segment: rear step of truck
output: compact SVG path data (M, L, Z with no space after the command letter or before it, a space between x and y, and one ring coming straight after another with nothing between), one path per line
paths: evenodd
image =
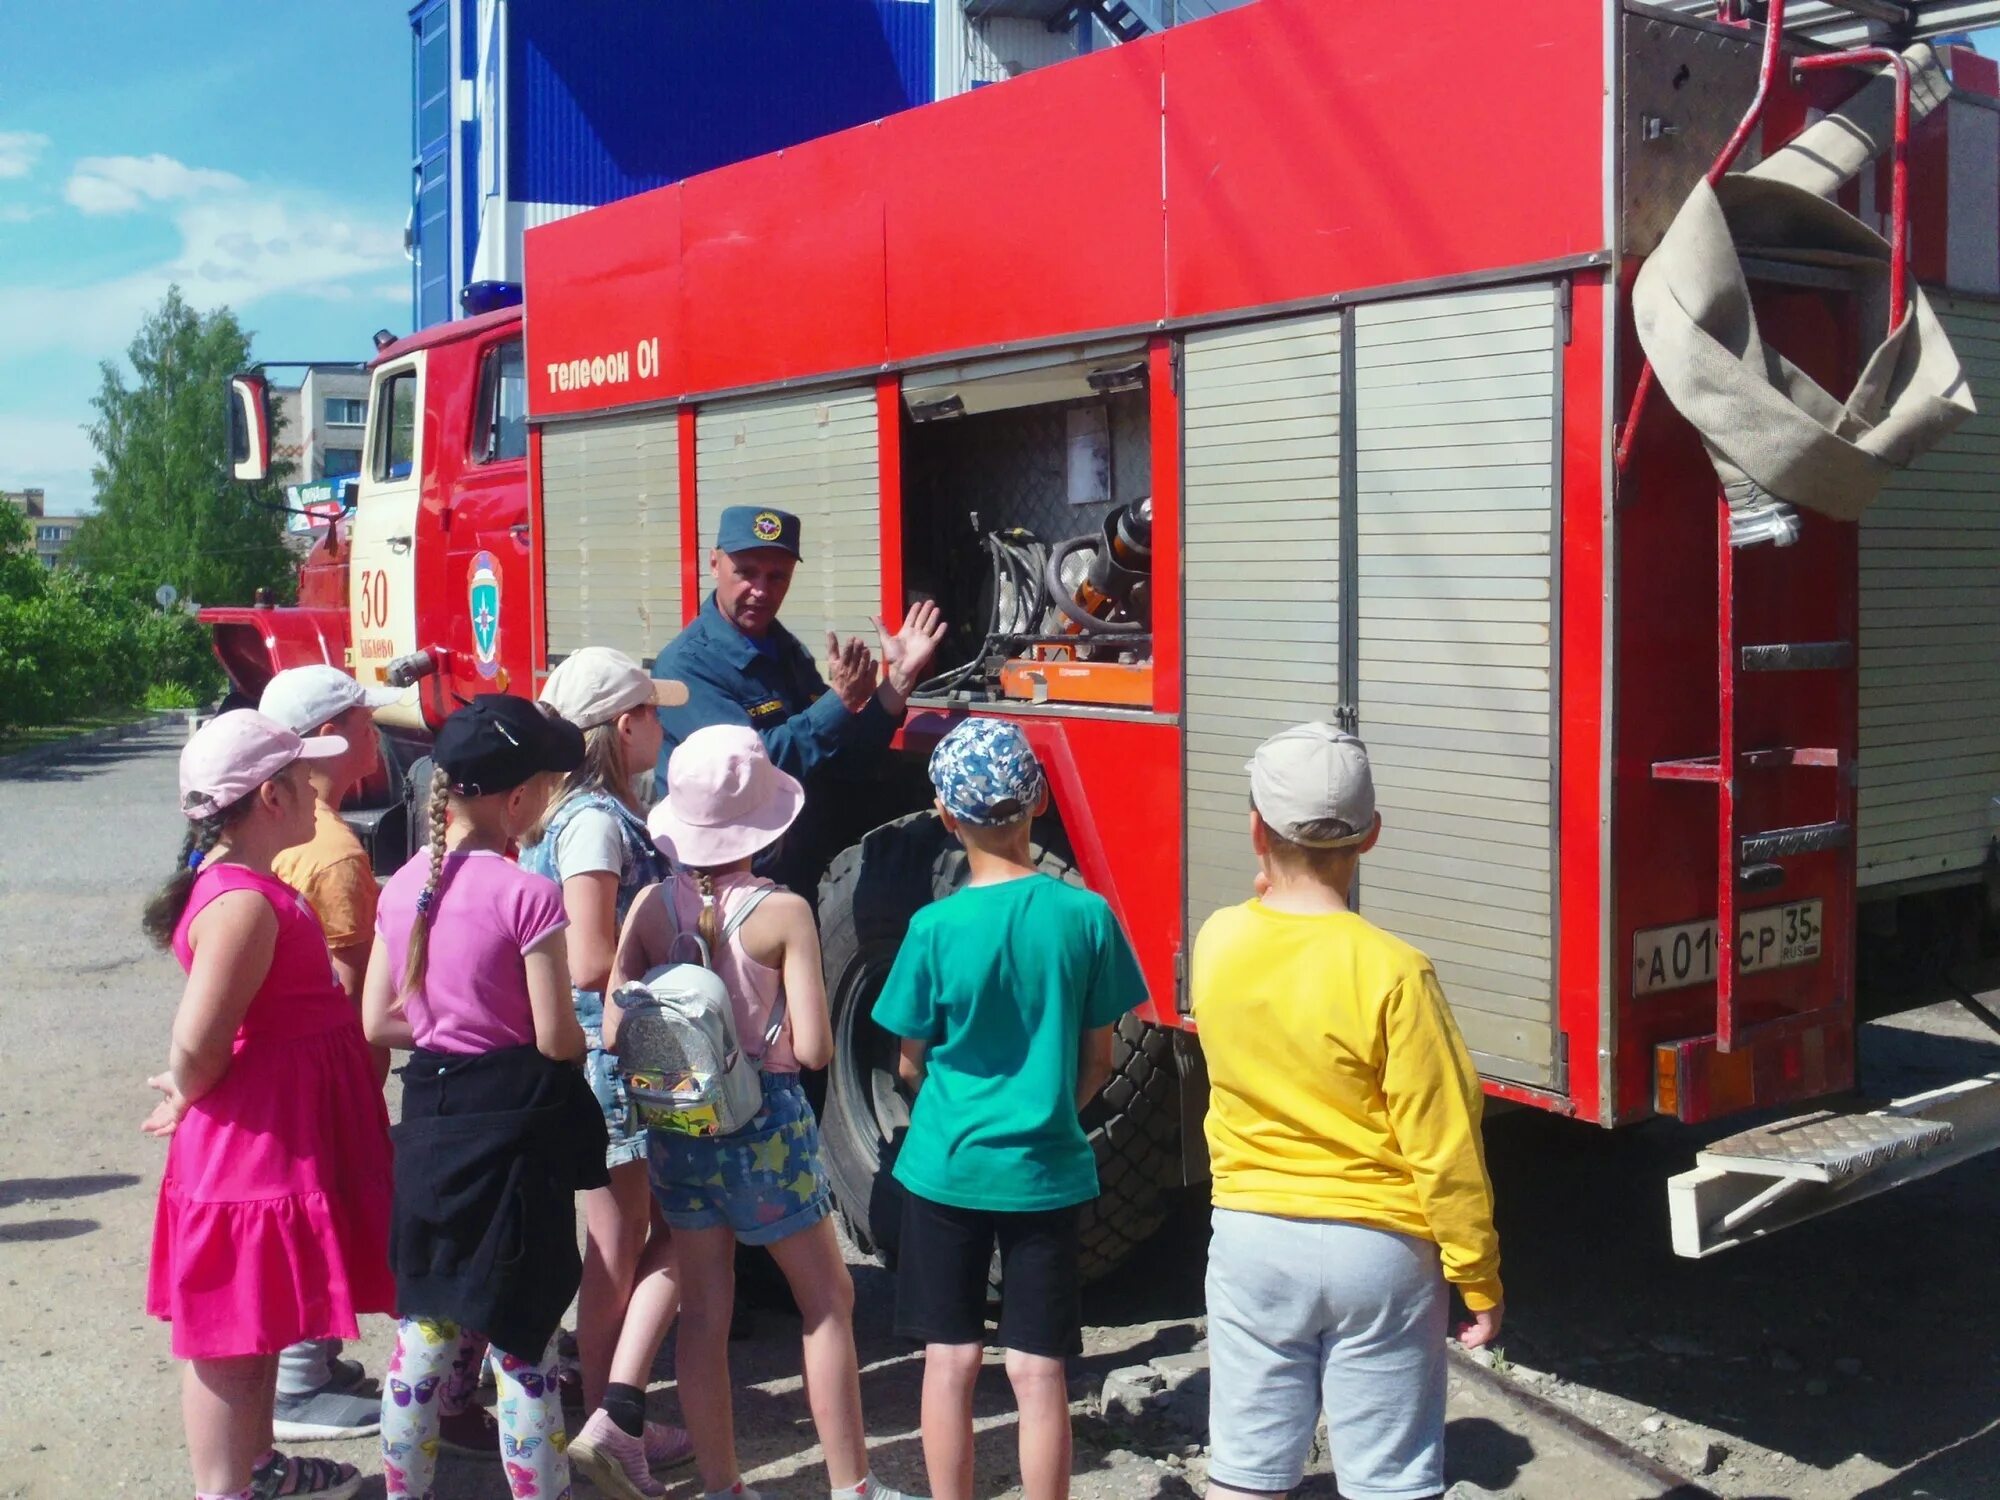
M1718 1141L1696 1155L1697 1167L1668 1180L1672 1244L1677 1255L1700 1259L1939 1171L2000 1145L2000 1072L1895 1101L1875 1111L1848 1113L1821 1111L1757 1127Z

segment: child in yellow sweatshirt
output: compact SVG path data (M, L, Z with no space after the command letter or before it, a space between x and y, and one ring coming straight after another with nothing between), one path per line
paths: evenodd
M1475 1321L1458 1336L1473 1347L1497 1335L1503 1310L1491 1191L1481 1151L1481 1085L1427 957L1348 909L1357 865L1381 832L1365 745L1326 723L1289 728L1261 745L1251 763L1250 839L1260 867L1256 899L1215 913L1197 935L1191 998L1212 1084L1206 1131L1213 1172L1214 1224L1207 1279L1212 1394L1210 1496L1281 1495L1299 1484L1318 1416L1325 1414L1335 1472L1346 1500L1420 1500L1442 1492L1448 1286L1457 1289Z

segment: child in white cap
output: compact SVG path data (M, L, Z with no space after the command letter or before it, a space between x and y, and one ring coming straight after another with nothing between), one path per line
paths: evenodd
M258 711L302 736L334 735L347 742L345 753L309 767L316 802L313 838L279 856L274 872L303 894L320 920L340 978L357 1010L373 932L378 886L365 849L339 815L343 801L381 766L380 741L372 715L404 696L398 689L367 687L350 675L329 665L318 664L279 671L264 688ZM380 1060L386 1077L386 1053Z
M316 664L278 671L264 689L257 711L303 737L332 736L346 742L343 754L308 762L306 772L316 800L312 838L277 855L272 872L304 896L321 925L337 977L357 1014L374 924L378 885L368 853L339 814L344 800L381 766L380 740L372 714L404 696L400 689L369 687L330 665ZM340 1340L317 1340L286 1349L281 1355L273 1432L280 1441L312 1441L373 1435L379 1428L379 1398L364 1391L365 1371L358 1361L343 1358ZM389 1054L375 1048L376 1079L386 1078Z
M147 1311L171 1323L173 1353L187 1362L182 1405L198 1500L246 1500L265 1495L352 1496L361 1482L353 1466L278 1454L271 1445L279 1350L306 1340L356 1338L358 1314L392 1311L396 1295L387 1258L390 1215L388 1122L359 1018L335 978L318 922L298 894L272 872L277 854L311 838L315 806L307 769L346 752L338 737L304 739L255 711L238 709L211 720L190 739L180 759L181 806L190 826L178 869L144 914L147 934L173 951L189 978L174 1020L169 1070L151 1082L165 1096L143 1128L169 1140L149 1273Z
M570 1447L571 1462L613 1500L635 1500L665 1493L649 1470L684 1463L694 1454L683 1428L645 1420L646 1392L656 1356L680 1304L670 1233L655 1211L648 1185L645 1132L628 1128L626 1095L613 1057L603 1049L604 997L623 921L638 893L670 875L670 864L649 836L639 786L650 786L664 736L658 710L687 701L682 683L653 679L631 657L606 647L585 647L563 658L546 680L539 701L584 733L584 761L566 776L542 821L522 843L520 865L559 884L569 924L566 937L573 1003L589 1044L584 1069L607 1122L609 1186L584 1193L585 1255L576 1326L585 1407L591 1414Z
M677 936L698 931L731 997L736 1034L760 1068L763 1106L751 1123L728 1135L694 1136L650 1132L652 1187L674 1236L684 1295L675 1358L680 1397L707 1500L757 1496L743 1481L735 1447L728 1345L737 1243L766 1247L788 1282L803 1322L806 1387L835 1500L907 1500L870 1473L853 1330L853 1286L835 1234L816 1118L800 1084L800 1067L823 1067L832 1059L832 1033L815 921L805 899L752 873L752 859L778 842L803 809L801 782L772 764L755 729L722 724L695 731L674 750L668 765L669 796L650 814L649 827L679 870L674 878L643 893L628 915L612 979L613 990L687 954ZM620 1009L605 1013L605 1043L616 1049Z
M1353 1500L1417 1500L1442 1492L1449 1285L1474 1315L1460 1342L1480 1346L1496 1336L1503 1316L1498 1251L1480 1135L1482 1095L1477 1075L1427 957L1348 909L1357 866L1381 832L1367 752L1360 740L1322 722L1273 735L1251 759L1249 839L1259 864L1258 897L1212 915L1195 940L1190 989L1211 1085L1206 1131L1213 1173L1214 1226L1206 1281L1211 1370L1211 1497L1278 1496L1296 1487L1322 1414L1342 1494Z
M959 891L916 912L873 1014L877 1024L901 1040L901 1073L918 1094L893 1174L905 1190L896 1295L896 1331L926 1345L921 1430L930 1483L937 1500L974 1500L973 1397L983 1360L990 1269L997 1244L1004 1292L997 1333L1019 1410L1019 1463L1025 1500L1067 1500L1073 1446L1065 1359L1081 1353L1080 1232L1082 1208L1100 1192L1095 1157L1078 1114L1111 1076L1116 1022L1145 999L1144 978L1116 918L1103 897L1040 872L1031 848L1032 822L1048 805L1046 777L1019 727L1003 719L974 716L943 737L929 763L939 814L965 850L970 879Z

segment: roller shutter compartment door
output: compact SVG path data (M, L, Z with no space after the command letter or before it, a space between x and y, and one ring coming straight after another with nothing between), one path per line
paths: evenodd
M1896 474L1860 523L1858 878L1863 886L1977 870L1986 859L2000 813L2000 604L2000 305L1938 294L1933 303L1961 359L1979 410L1956 431L1908 470Z
M784 610L785 625L817 656L828 628L874 641L871 619L881 612L879 450L876 392L872 385L850 389L716 404L700 408L697 417L697 493L704 575L720 512L734 504L766 506L799 514L803 525L801 562Z
M1354 312L1353 419L1357 593L1353 656L1361 733L1369 744L1385 832L1361 869L1361 911L1430 956L1482 1074L1531 1085L1559 1086L1554 1042L1552 528L1556 483L1557 309L1553 287L1537 284L1366 305Z
M678 414L668 411L545 426L542 432L542 511L548 651L553 660L588 645L612 647L645 663L680 630L681 620Z
M1213 910L1249 899L1255 864L1248 842L1246 761L1264 737L1294 722L1335 718L1340 700L1340 547L1341 319L1337 312L1189 336L1184 345L1183 416L1186 896L1189 939Z

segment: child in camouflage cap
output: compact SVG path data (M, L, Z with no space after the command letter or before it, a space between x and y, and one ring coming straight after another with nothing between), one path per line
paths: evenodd
M939 815L966 850L969 880L958 892L916 913L874 1014L875 1022L901 1039L901 1075L918 1094L893 1174L906 1191L897 1280L897 1330L927 1345L921 1432L935 1500L973 1500L973 1389L982 1361L989 1268L997 1241L1006 1293L997 1332L1020 1411L1019 1458L1026 1500L1062 1500L1069 1494L1071 1444L1064 1357L1080 1351L1079 1224L1082 1207L1099 1193L1095 1159L1078 1114L1111 1073L1114 1026L1146 996L1132 949L1103 898L1042 872L1030 839L1032 820L1048 808L1048 783L1020 728L1004 719L976 717L959 724L937 747L930 764Z

